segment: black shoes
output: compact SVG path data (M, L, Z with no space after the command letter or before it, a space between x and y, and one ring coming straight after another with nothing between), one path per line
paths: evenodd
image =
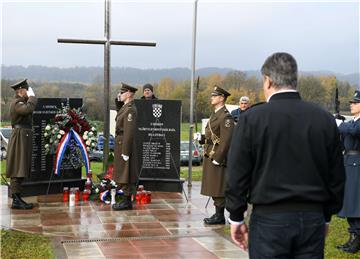
M347 248L341 249L345 252L353 254L358 252L359 250L360 252L360 235L355 234L355 239L351 242Z
M124 199L119 203L113 204L112 207L113 210L131 210L132 208L132 204L131 197L124 197Z
M350 245L356 237L357 236L353 233L350 233L349 240L345 243L342 245L335 246L337 247L335 248L342 250L349 247Z
M356 252L360 251L360 235L358 235L354 233L350 233L350 235L349 239L345 244L335 247L345 252L355 254L353 253L358 253Z
M204 218L204 223L208 225L225 224L224 209L225 208L222 208L216 207L216 213L210 217L208 218Z
M26 210L31 209L33 208L33 204L29 203L26 203L21 197L19 193L15 193L17 194L12 194L12 196L13 200L11 209L24 209Z

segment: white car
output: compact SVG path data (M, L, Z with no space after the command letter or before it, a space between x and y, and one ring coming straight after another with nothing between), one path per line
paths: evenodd
M9 139L11 135L12 129L13 128L2 128L0 129L1 145L1 160L6 159L7 155L7 148Z

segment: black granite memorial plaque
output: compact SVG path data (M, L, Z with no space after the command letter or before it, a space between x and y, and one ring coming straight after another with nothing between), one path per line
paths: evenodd
M38 102L33 114L33 142L32 163L30 176L24 180L23 187L23 195L26 196L40 195L48 193L59 193L63 191L63 187L78 187L82 188L84 184L84 180L81 179L81 168L75 169L68 163L64 160L61 166L60 175L54 175L53 168L54 156L45 154L45 142L44 135L45 127L56 114L61 107L66 105L72 108L78 108L82 106L82 98L38 98Z
M138 114L136 138L136 145L140 168L139 177L139 184L143 184L146 190L157 191L182 192L182 186L183 180L180 179L180 136L181 114L181 101L169 100L135 100L135 104L137 108Z

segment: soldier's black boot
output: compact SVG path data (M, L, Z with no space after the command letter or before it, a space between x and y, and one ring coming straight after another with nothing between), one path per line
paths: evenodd
M355 233L355 238L351 244L346 248L343 249L344 252L351 253L353 254L358 252L359 250L360 252L360 235L356 234Z
M124 196L124 199L119 203L113 204L112 207L113 210L130 210L132 209L132 205L131 196Z
M210 225L221 224L225 224L224 209L226 208L222 207L216 207L216 213L210 217L208 218L204 218L204 223Z
M336 246L336 248L342 250L349 247L356 237L356 234L354 233L350 233L350 234L349 238L347 242L341 245Z
M16 194L12 194L12 198L13 200L12 205L12 209L31 209L33 208L33 204L29 203L26 203L21 197L19 193L14 193Z

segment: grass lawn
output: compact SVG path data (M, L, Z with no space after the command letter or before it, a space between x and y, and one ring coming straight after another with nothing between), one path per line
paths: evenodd
M12 230L7 230L1 229L1 258L4 259L16 258L27 259L50 259L55 258L51 244L51 242L48 238L41 235L35 234L26 233Z

